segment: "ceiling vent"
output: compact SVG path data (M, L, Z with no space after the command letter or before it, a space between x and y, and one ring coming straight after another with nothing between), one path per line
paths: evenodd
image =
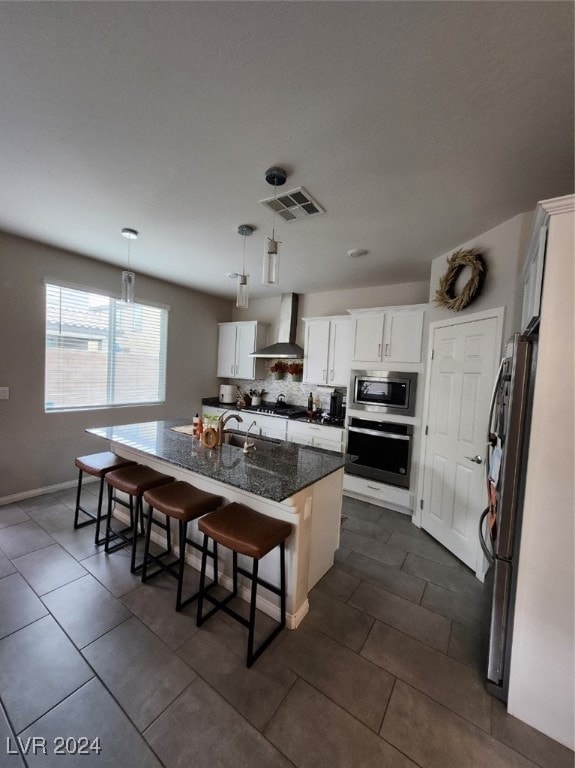
M303 187L281 194L282 195L265 199L260 202L288 222L325 213L325 210L311 196Z

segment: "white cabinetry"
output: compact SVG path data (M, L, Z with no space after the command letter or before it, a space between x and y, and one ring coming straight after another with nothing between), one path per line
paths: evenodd
M344 494L350 497L368 501L373 504L386 507L407 514L413 510L413 495L406 489L399 488L366 478L345 473L344 478Z
M246 432L252 423L257 422L250 430L250 435L268 437L282 440L286 440L286 427L287 419L278 417L263 415L242 410L233 409L233 410L215 407L204 406L202 410L203 416L210 415L221 416L225 411L228 415L233 414L237 415L243 420L240 422L232 420L227 424L226 429L231 429Z
M217 377L248 379L264 378L265 374L265 361L250 357L251 352L266 345L267 325L254 321L240 321L242 322L219 323L219 337L217 367Z
M350 360L351 323L349 316L338 316L319 318L303 318L306 324L304 348L304 381L308 383L338 386L347 386L349 378Z
M351 359L355 362L416 363L421 362L421 349L423 329L424 309L421 305L415 306L368 310L352 310L352 328Z
M337 427L326 426L294 420L287 421L287 441L296 443L325 449L340 452L344 452L344 430Z

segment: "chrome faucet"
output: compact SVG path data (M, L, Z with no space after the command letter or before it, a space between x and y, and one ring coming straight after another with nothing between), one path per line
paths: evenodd
M224 429L226 424L233 419L237 419L238 423L242 423L243 419L236 413L232 413L227 416L228 411L226 411L218 418L218 433L219 443L221 444L223 440Z
M254 443L249 443L249 433L252 427L257 426L257 422L254 420L249 426L246 432L246 437L245 442L243 448L243 452L247 454L250 449L255 449L256 447Z

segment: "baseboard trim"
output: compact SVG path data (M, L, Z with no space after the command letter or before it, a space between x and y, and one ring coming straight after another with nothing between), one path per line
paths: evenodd
M20 501L49 493L54 493L58 491L65 490L76 487L78 481L77 479L61 483L6 496L0 497L0 506L4 506L11 503L15 503ZM83 477L83 486L93 482L99 482L97 478L91 479L87 477Z

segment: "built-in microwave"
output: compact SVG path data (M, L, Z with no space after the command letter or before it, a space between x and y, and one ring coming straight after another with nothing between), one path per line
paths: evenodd
M413 416L415 412L415 404L417 381L417 372L377 371L355 370L351 372L350 391L351 408L358 410L363 410L396 415Z

